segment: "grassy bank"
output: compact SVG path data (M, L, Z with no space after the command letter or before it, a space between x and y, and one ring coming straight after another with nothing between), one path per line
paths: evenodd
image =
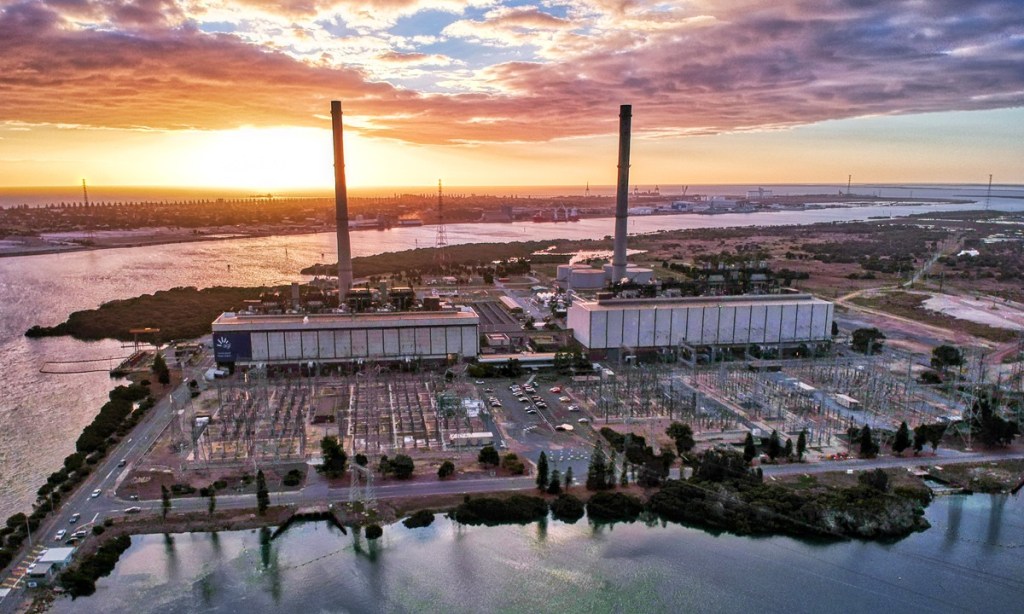
M484 264L507 259L528 257L534 252L555 246L555 252L585 249L611 249L611 241L597 240L574 241L564 240L535 241L496 243L478 243L458 245L451 245L446 248L448 261L452 266ZM436 252L436 248L420 248L416 249L353 258L353 268L355 277L366 277L411 270L426 272L433 270ZM337 275L337 264L325 264L319 263L300 270L303 275Z
M211 331L211 322L223 312L239 308L244 300L257 299L266 288L223 287L218 286L199 290L193 287L181 287L127 299L111 301L97 308L72 313L66 321L54 327L34 326L25 333L27 337L37 337L69 335L77 339L86 341L110 338L127 342L133 339L130 329L151 327L160 329L159 335L162 340L189 339L201 336Z

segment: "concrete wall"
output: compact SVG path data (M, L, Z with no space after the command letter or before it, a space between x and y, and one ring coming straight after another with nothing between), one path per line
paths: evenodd
M450 353L476 357L479 352L477 326L463 326L385 328L303 331L254 331L249 333L252 347L251 360L257 362L340 361L360 359L442 358Z

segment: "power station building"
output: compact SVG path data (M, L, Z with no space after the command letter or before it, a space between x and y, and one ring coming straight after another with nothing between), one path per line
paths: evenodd
M568 311L568 326L573 329L576 340L592 352L626 347L634 349L678 347L682 345L723 347L759 344L792 344L821 342L830 339L834 308L833 304L806 294L752 295L685 298L611 299L589 300L577 297Z
M229 312L221 315L212 323L215 360L221 364L250 365L254 364L283 365L307 362L338 363L365 361L398 361L422 359L475 358L479 355L479 316L470 310L446 311L347 313L296 315L261 315Z

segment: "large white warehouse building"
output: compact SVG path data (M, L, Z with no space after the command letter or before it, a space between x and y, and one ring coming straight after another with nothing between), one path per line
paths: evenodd
M212 323L215 357L218 363L254 364L292 364L309 361L324 363L351 362L361 360L398 361L408 359L443 359L453 356L476 358L479 353L479 316L471 311L433 311L413 312L289 315L253 315L241 313L224 313Z
M714 346L814 342L830 339L834 308L833 304L806 294L754 295L715 297L587 300L577 297L568 311L568 324L577 340L590 350L618 349L625 346L633 349L671 347L686 344L693 346Z

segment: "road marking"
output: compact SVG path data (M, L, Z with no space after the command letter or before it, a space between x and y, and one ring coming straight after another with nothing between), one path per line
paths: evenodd
M99 515L99 512L98 512L94 515L93 519L87 524L94 524Z

